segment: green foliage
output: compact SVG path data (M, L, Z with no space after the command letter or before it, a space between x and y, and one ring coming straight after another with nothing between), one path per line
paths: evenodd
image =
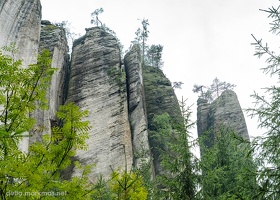
M5 156L8 152L10 148L14 148L18 141L23 135L23 134L31 129L34 125L35 121L29 117L29 113L38 108L47 108L47 104L46 93L51 77L55 70L51 65L50 53L47 51L42 51L42 54L38 56L38 62L23 69L21 60L14 60L13 57L16 52L15 46L11 46L2 48L13 56L12 57L4 54L0 51L0 103L1 107L0 118L0 149L1 149L0 153L1 157Z
M112 79L117 83L120 88L124 89L125 84L126 80L126 76L125 72L121 70L116 68L117 67L112 67L108 70L108 74L111 78Z
M201 153L202 159L201 157L200 167L202 174L200 180L202 188L198 195L204 199L215 199L219 200L236 199L255 199L255 192L258 188L254 171L256 169L256 165L254 164L252 155L248 154L250 147L250 143L235 135L233 131L223 127L214 132L210 131L199 138ZM212 146L209 146L209 140L213 140L212 134L214 134L214 142Z
M172 84L172 88L177 89L182 89L182 86L184 83L180 81L178 82L173 82Z
M103 8L98 8L100 9L96 9L95 11L91 13L92 21L91 19L91 24L93 24L98 27L100 22L101 25L102 26L100 26L102 30L103 30L107 33L109 33L114 36L117 41L117 43L121 53L122 56L123 54L123 48L124 48L122 44L114 31L107 26L106 25L106 24L101 22L98 17L98 15L104 12Z
M203 85L199 85L195 84L193 88L193 92L196 93L200 93L199 96L199 97L207 100L210 102L211 102L220 96L221 93L226 90L233 90L236 85L225 82L222 82L216 77L213 81L211 85L208 87L207 87ZM206 88L207 89L205 93L204 88Z
M52 24L48 25L47 25L45 30L49 31L50 32L57 29L57 26Z
M2 199L8 198L10 196L14 199L19 199L24 198L20 195L11 195L12 192L18 192L24 196L30 195L30 199L34 198L51 199L56 199L55 194L62 193L64 195L58 198L63 199L82 199L80 198L88 199L91 192L87 182L87 175L90 171L90 167L84 167L82 176L73 178L69 181L62 180L59 173L71 164L71 157L75 155L75 149L85 149L85 139L87 138L89 128L88 123L80 120L87 115L87 112L81 112L78 107L71 103L61 107L57 114L58 119L62 120L63 126L61 127L54 127L52 131L52 135L44 135L43 142L41 143L37 142L31 145L27 154L25 154L20 151L14 146L0 163L0 177L2 185L0 186L0 190L3 192ZM54 193L54 195L48 196L44 196L44 193ZM77 168L81 167L79 163L75 163Z
M163 46L159 44L160 45L152 45L147 49L146 62L144 62L148 65L153 66L159 68L161 68L163 66L162 57Z
M148 28L149 24L148 19L142 19L141 23L142 25L142 27L137 29L136 33L135 31L136 36L133 42L131 43L135 44L135 43L140 45L140 46L142 50L142 60L144 64L145 58L144 60L145 56L145 53L147 49L146 42L148 38L149 31Z
M0 103L1 113L0 118L1 122L0 129L0 199L58 199L88 199L91 191L87 183L87 175L90 169L88 166L81 169L83 172L82 176L73 178L69 181L62 180L59 173L71 164L70 158L74 155L76 149L85 149L85 140L87 137L89 128L88 123L81 121L88 113L80 111L78 107L71 103L61 107L57 114L57 117L63 125L62 127L53 127L51 135L44 135L42 143L35 142L29 148L28 153L21 152L18 148L19 141L33 127L35 120L30 118L30 113L36 109L40 109L47 108L46 92L48 88L51 77L55 70L51 65L50 52L44 51L37 57L37 63L24 68L21 65L22 61L13 58L17 50L14 45L2 48L13 56L5 55L0 51ZM82 167L76 162L77 167Z
M76 39L81 36L79 33L76 33L72 30L75 29L71 26L71 22L67 21L63 21L61 22L53 24L57 27L58 27L62 28L65 32L69 48L70 52L71 52L72 47L75 39Z
M97 9L93 12L91 14L92 19L91 20L91 24L93 24L97 26L99 26L99 22L100 23L102 27L102 22L99 20L98 15L104 12L103 8L98 8L100 9Z
M112 198L111 199L111 194L110 189L106 181L106 179L105 181L101 175L97 180L97 183L95 183L94 188L94 192L92 196L92 199L95 200L111 200Z
M35 120L30 118L30 113L36 109L40 109L47 108L48 103L45 97L51 77L55 70L51 65L50 53L44 50L38 58L36 63L24 69L21 65L21 61L13 60L17 50L15 45L2 48L12 56L5 55L0 51L0 103L1 113L0 118L1 122L0 129L0 199L104 199L138 199L142 200L147 198L147 192L143 185L142 177L138 174L131 172L126 172L122 174L118 172L113 172L112 179L105 182L101 176L95 184L89 184L87 176L91 170L91 166L83 166L78 162L72 163L83 173L78 177L72 177L71 180L63 180L60 173L72 164L71 158L75 155L76 150L86 150L86 138L88 140L89 122L81 120L88 115L88 111L81 111L77 106L72 103L66 105L60 106L57 116L60 126L52 127L51 135L47 134L43 135L42 142L36 142L30 145L27 153L23 152L18 149L18 144L21 138L27 135L26 133L34 127ZM123 82L122 72L114 70L111 73Z
M280 152L279 148L280 136L280 120L279 116L280 96L280 88L275 85L263 89L265 90L266 96L262 96L255 92L252 96L254 99L255 104L253 108L247 109L252 117L258 117L259 123L259 127L266 130L263 136L255 138L253 141L253 146L252 151L256 152L256 158L258 165L258 169L256 172L258 176L258 182L260 185L260 189L255 194L261 199L280 199L280 175L279 171L280 165ZM262 57L266 57L267 67L261 69L266 73L270 72L271 76L278 76L279 80L279 67L280 55L271 50L268 44L263 44L262 39L258 40L253 35L255 50L255 56ZM261 10L268 13L268 17L272 19L270 31L274 34L279 35L280 12L279 11L280 7L276 8L272 7L267 10Z
M191 146L188 140L190 128L195 124L190 121L190 116L191 112L189 107L185 108L185 102L183 99L180 105L182 109L182 114L184 117L184 122L180 122L172 120L170 116L166 113L159 115L154 116L153 121L153 125L155 126L156 130L153 135L159 143L164 145L160 147L161 157L161 165L163 168L164 173L158 175L156 195L158 199L195 199L195 189L197 181L197 177L194 171L197 166L196 160L190 151Z
M110 184L110 186L112 194L112 199L127 200L146 200L147 198L148 193L147 191L143 185L144 185L142 177L137 174L138 173L124 171L126 172L122 173L121 173L114 171L112 174L112 178Z

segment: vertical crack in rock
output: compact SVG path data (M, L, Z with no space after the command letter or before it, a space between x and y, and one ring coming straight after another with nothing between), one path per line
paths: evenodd
M67 79L69 72L69 59L68 50L69 50L65 31L62 27L58 27L50 23L49 21L43 20L41 24L41 31L40 38L39 51L46 49L51 52L52 62L52 67L57 69L54 73L50 82L50 86L47 92L48 106L48 110L43 110L39 109L32 113L32 115L36 120L36 124L33 130L31 135L30 142L41 141L42 139L42 134L45 133L51 134L51 126L58 123L56 117L56 113L60 105L62 105L65 101L67 83Z
M133 144L134 160L134 167L139 168L144 164L150 163L152 171L151 155L149 142L148 137L148 132L147 128L148 126L146 110L145 105L145 98L143 82L142 67L140 49L139 45L134 45L130 51L126 54L124 60L125 68L127 76L128 98L129 115L129 119L131 128Z

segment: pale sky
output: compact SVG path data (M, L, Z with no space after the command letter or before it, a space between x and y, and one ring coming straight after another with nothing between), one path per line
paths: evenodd
M175 90L179 99L183 96L188 99L188 105L193 104L193 118L196 119L196 105L197 95L191 91L194 84L210 85L215 77L238 86L233 90L237 93L242 109L252 107L254 99L250 97L254 90L261 93L261 88L277 83L277 79L271 79L269 75L264 75L260 69L266 66L265 61L254 56L254 46L250 45L254 40L250 34L254 34L259 40L261 38L273 47L274 51L279 52L280 42L276 37L269 32L269 20L266 13L259 11L259 9L266 9L272 6L278 7L279 0L140 0L41 0L43 11L42 19L46 19L55 22L67 21L71 22L75 32L85 34L84 29L90 27L91 13L96 9L101 7L105 10L98 18L115 32L126 50L135 36L135 31L142 25L138 19L148 19L150 24L148 44L160 44L164 46L163 52L164 72L171 81L180 81L184 82L182 90ZM262 131L257 130L257 119L250 119L244 112L250 137L251 136L261 135Z

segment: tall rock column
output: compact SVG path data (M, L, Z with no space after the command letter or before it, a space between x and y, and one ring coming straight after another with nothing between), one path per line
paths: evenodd
M71 73L69 87L68 101L72 101L83 109L89 111L89 115L85 120L89 120L92 127L87 142L89 148L85 151L78 151L76 157L84 164L96 164L90 175L91 180L94 180L97 176L101 174L107 179L112 172L111 167L115 170L119 169L131 169L133 156L132 149L131 134L128 116L128 111L126 90L125 75L121 68L120 50L116 38L99 27L86 29L85 35L74 42L73 46L71 68ZM74 168L74 175L79 175L79 171Z
M149 143L148 138L148 126L146 110L145 103L145 98L143 82L142 67L140 49L139 45L134 45L132 49L126 54L124 60L125 68L127 76L128 97L129 115L129 119L131 128L133 144L134 160L134 164L138 169L144 163L151 163L151 155Z
M197 111L197 121L198 137L208 131L212 132L218 130L221 126L227 128L234 130L236 134L243 137L245 139L249 139L249 136L244 116L236 94L230 90L226 90L214 101L211 103L207 103L207 101L203 99L199 99L197 102L198 106ZM209 136L214 138L213 134Z
M47 94L48 104L48 110L42 110L38 109L32 114L36 121L36 125L34 129L35 130L30 141L30 142L39 141L42 139L41 137L43 133L51 133L51 126L56 124L56 113L58 110L59 106L65 102L66 94L67 81L70 71L69 67L70 67L68 51L68 47L66 35L65 31L62 27L58 27L50 23L49 21L43 20L41 24L41 33L40 38L39 51L42 51L44 49L50 51L52 59L52 67L57 69L54 74L53 74Z

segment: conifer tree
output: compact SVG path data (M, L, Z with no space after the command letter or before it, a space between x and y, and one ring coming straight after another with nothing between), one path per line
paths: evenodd
M103 8L98 8L100 9L97 9L93 12L91 14L92 19L91 20L91 24L93 24L97 26L98 28L99 24L99 22L102 27L102 23L99 19L98 16L102 13L104 12Z
M246 109L252 117L257 117L259 122L258 127L265 131L262 136L255 138L252 143L253 145L252 151L256 152L256 157L258 165L258 170L256 171L260 188L256 193L256 198L263 199L280 199L280 175L279 171L280 167L280 153L279 149L280 133L280 114L279 110L280 102L280 87L276 84L264 89L266 96L261 95L256 92L252 95L255 104L253 108ZM268 44L252 35L254 40L255 52L255 56L260 57L266 57L267 66L261 69L265 72L263 73L268 73L279 78L279 73L280 55L271 50ZM276 7L278 8L272 7L262 11L268 14L268 18L272 19L270 32L279 36L280 30L279 23L280 25L280 6Z
M140 44L141 48L142 48L142 59L143 63L144 63L146 48L147 48L146 44L146 40L147 42L149 32L148 28L149 24L148 19L144 19L141 21L142 27L143 28L138 28L136 32L135 31L136 36L133 42L133 43L137 43Z
M208 101L209 102L211 102L220 96L221 93L226 90L233 90L236 85L225 82L222 82L216 77L213 81L211 85L208 87L207 87L203 85L199 85L195 84L193 88L193 92L195 93L199 93L199 97L204 99ZM208 90L204 91L204 89L205 88Z
M256 169L256 165L253 161L252 155L248 153L250 149L250 142L243 139L236 135L233 130L226 128L228 127L221 126L216 131L210 130L200 137L199 140L201 155L201 161L199 164L202 172L200 180L201 189L199 193L200 198L205 199L215 199L219 200L236 199L255 199L255 192L258 188L254 171Z
M161 199L172 199L176 200L185 199L187 200L196 199L196 193L195 189L197 184L197 176L195 172L197 169L197 161L193 155L190 150L192 145L189 141L189 130L193 127L194 123L190 121L191 112L190 111L190 107L186 107L184 98L179 102L181 108L183 119L181 122L170 119L172 118L166 113L160 115L156 115L153 119L153 124L157 130L153 133L152 137L154 137L163 145L160 149L161 155L161 163L164 172L157 177L157 187L155 195Z

